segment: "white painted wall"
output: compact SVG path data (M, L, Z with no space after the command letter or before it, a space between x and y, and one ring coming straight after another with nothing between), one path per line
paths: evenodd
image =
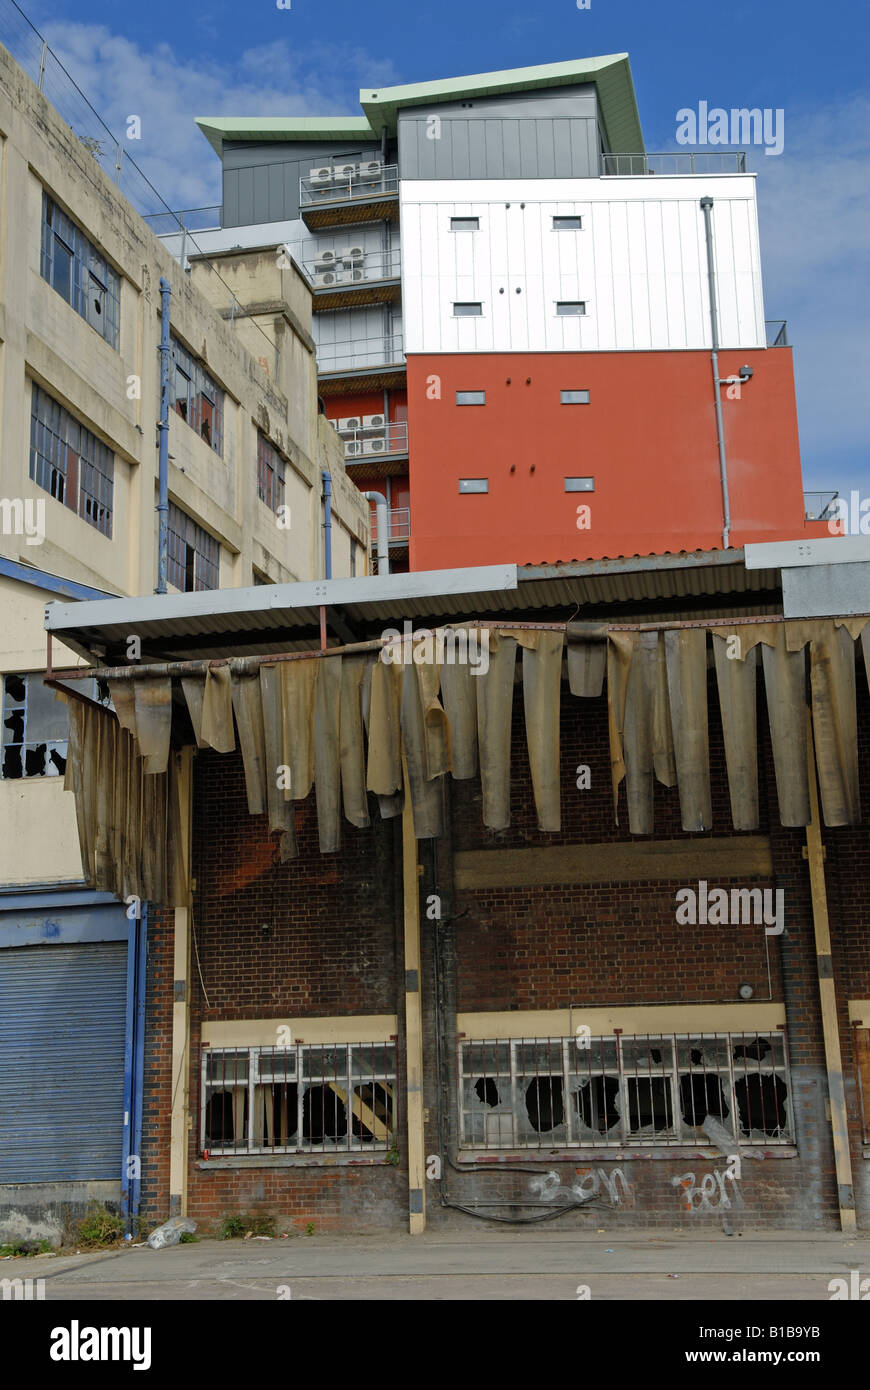
M765 335L754 176L510 181L426 181L401 183L402 271L406 353L703 349L711 344L704 225L699 199L712 195L721 342L724 347L764 347ZM556 316L557 300L585 300L586 316L567 318ZM580 231L553 231L552 216L579 214L584 221ZM482 301L482 318L453 317L453 302ZM480 231L451 232L450 216L479 216Z

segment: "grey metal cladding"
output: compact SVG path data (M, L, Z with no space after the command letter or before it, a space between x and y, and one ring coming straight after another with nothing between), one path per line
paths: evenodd
M460 101L406 109L399 112L399 172L402 179L468 179L598 177L599 138L597 96L594 84L579 84L573 87L480 99L464 104ZM433 127L433 116L437 116L441 125Z
M254 225L269 222L295 220L299 215L299 180L319 164L345 159L380 157L380 145L376 143L352 145L342 141L336 144L320 142L266 142L258 144L232 142L225 145L223 153L223 227Z

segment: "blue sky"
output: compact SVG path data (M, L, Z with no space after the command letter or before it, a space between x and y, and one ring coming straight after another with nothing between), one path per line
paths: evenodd
M219 161L193 125L195 115L359 114L358 89L617 52L629 52L647 150L675 148L676 111L706 101L712 106L784 109L784 150L778 158L753 150L749 166L757 171L766 317L787 319L795 360L805 488L870 491L870 455L867 399L870 394L870 140L870 9L864 0L734 0L727 5L709 0L592 0L588 10L578 10L576 0L476 0L441 0L428 6L412 0L290 0L291 9L278 9L275 0L149 0L148 4L120 5L112 0L19 0L112 128L123 134L128 114L142 116L142 138L135 155L171 206L197 206L220 201Z

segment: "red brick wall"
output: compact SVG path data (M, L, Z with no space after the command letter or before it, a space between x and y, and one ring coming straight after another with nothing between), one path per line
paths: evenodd
M467 1224L468 1218L438 1203L536 1202L535 1176L557 1171L563 1191L576 1180L599 1189L596 1205L561 1218L559 1225L653 1224L721 1229L721 1211L688 1213L680 1179L724 1170L726 1159L667 1155L611 1161L578 1153L566 1161L523 1156L522 1171L461 1172L464 1158L455 1151L456 1085L448 1065L450 1100L439 1131L440 1086L436 1066L435 999L464 1010L551 1009L581 1002L595 1004L736 1002L736 985L748 978L758 1002L768 993L762 928L682 927L676 923L674 895L682 882L452 892L451 850L630 841L623 795L618 827L613 822L605 703L566 698L563 714L563 832L553 837L536 829L519 691L515 710L511 829L489 833L481 823L479 786L451 783L451 837L420 846L422 899L436 891L444 897L441 923L422 916L427 1125L426 1152L442 1157L444 1181L426 1183L429 1220ZM365 832L344 825L341 853L320 855L312 799L298 810L299 860L280 866L263 818L248 817L240 759L202 752L196 759L195 807L196 932L207 1003L194 965L191 986L194 1127L189 1143L189 1212L211 1229L233 1212L263 1210L296 1227L356 1229L405 1226L407 1209L404 1120L400 1107L399 1167L317 1169L297 1161L281 1169L201 1170L199 1163L199 1038L203 1020L392 1012L401 1013L399 826L377 818ZM795 1158L743 1159L742 1208L725 1214L749 1226L833 1227L837 1218L808 873L802 854L804 833L779 825L764 699L759 702L761 831L771 838L775 878L767 885L785 891L786 932L768 939L774 1000L785 1002L799 1155ZM862 1159L846 999L870 994L870 936L861 887L870 871L870 837L865 828L825 831L829 899L860 1222L870 1226L870 1192ZM170 913L150 923L144 1198L149 1217L167 1216L172 972ZM732 836L715 690L710 682L714 834ZM656 785L656 837L703 841L681 831L677 792ZM629 1190L613 1209L600 1174L620 1167ZM591 766L591 789L575 787L580 762ZM862 742L863 786L870 786L867 737ZM537 1208L516 1205L517 1216L534 1215ZM449 1065L455 1057L455 1035L448 1038ZM866 691L861 691L861 718L867 723Z

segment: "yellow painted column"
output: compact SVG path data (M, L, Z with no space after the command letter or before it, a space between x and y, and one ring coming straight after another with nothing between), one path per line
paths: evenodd
M182 834L181 852L184 882L187 886L188 905L175 908L171 1069L170 1171L169 1176L170 1215L186 1215L188 1172L187 1154L188 1137L191 1124L189 1088L190 1069L189 1028L189 1012L191 888L192 778L193 748L184 748L181 753L179 785L180 815Z
M405 1030L407 1081L406 1104L408 1143L409 1229L411 1234L423 1233L426 1225L425 1204L425 1152L423 1102L423 1052L420 980L420 946L419 879L422 870L418 863L408 776L405 767L405 801L402 818L405 999Z
M811 818L806 830L806 855L809 867L815 939L816 959L832 1134L841 1228L844 1232L856 1232L856 1216L839 1032L824 870L824 848L822 842L811 716L807 711L807 747Z

